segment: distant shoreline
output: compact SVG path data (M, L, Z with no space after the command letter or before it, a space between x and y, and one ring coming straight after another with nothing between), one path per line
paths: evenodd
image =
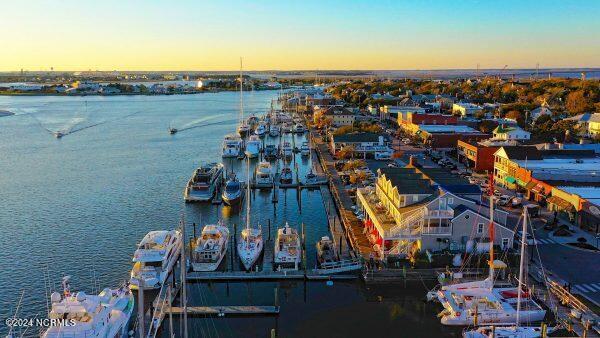
M230 92L235 92L239 90L233 89L210 89L212 90L207 90L192 92L161 93L112 93L108 94L98 93L56 93L28 92L0 92L0 96L25 96L29 97L40 96L50 96L71 97L94 96L158 96L181 95L202 94L207 93ZM255 91L260 91L277 90L279 89L255 89Z

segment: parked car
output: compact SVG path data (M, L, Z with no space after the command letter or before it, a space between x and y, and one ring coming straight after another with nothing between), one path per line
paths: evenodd
M497 201L497 204L501 206L506 206L512 199L512 197L507 195L503 195L499 197Z
M493 196L500 197L502 195L500 191L497 189L495 189L493 193L495 195Z
M520 206L522 202L522 198L518 197L513 197L511 201L512 207L516 207Z
M528 215L533 218L538 217L539 217L540 207L540 206L533 204L529 204L525 205L525 207L526 209L527 207Z
M520 247L520 246L522 239L522 233L523 232L519 231L515 234L515 239L513 243L514 243L515 247ZM537 242L530 233L527 233L525 241L527 245L537 245Z

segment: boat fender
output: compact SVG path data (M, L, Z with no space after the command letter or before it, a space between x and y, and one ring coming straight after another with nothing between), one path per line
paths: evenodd
M326 283L327 286L333 286L334 282L332 280L328 280Z

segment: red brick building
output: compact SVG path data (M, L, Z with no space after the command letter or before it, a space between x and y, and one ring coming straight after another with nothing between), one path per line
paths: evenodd
M488 146L475 142L470 142L461 138L457 142L457 150L459 162L466 163L468 167L478 172L492 172L494 167L494 154L501 146Z
M456 116L428 113L405 112L398 114L398 123L400 126L410 124L414 124L418 125L422 124L429 125L457 125L458 119Z

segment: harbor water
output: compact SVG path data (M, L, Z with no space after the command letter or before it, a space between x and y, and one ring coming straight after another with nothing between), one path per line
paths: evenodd
M0 118L0 252L0 266L4 267L0 279L0 335L5 333L4 319L13 314L23 292L23 299L18 318L46 317L50 290L59 290L61 278L70 274L72 289L91 292L118 285L128 278L135 246L149 230L175 228L183 214L187 225L187 236L192 234L192 222L200 226L221 220L232 229L235 223L239 232L244 223L245 210L209 204L184 204L183 189L193 170L202 163L221 161L221 144L224 136L235 131L238 118L239 93L222 92L193 95L85 97L0 97L0 110L9 110L17 115ZM423 302L427 287L421 283L370 287L358 280L329 283L295 281L277 282L240 282L190 283L188 305L273 305L275 289L279 290L280 315L276 317L241 317L189 318L193 337L267 337L274 328L280 337L349 337L375 335L382 337L458 337L459 332L441 326L436 316L438 306ZM261 224L266 237L270 221L272 236L286 221L300 231L302 223L306 228L307 265L310 269L316 264L314 242L328 233L325 208L319 191L280 189L277 204L272 203L272 191L256 191L251 198L251 219L253 224ZM274 90L244 93L245 113L264 114L278 94ZM227 169L236 171L241 180L246 181L244 160L228 159L223 161ZM302 179L310 166L309 159L296 154L292 167L299 170L298 176ZM306 140L304 135L282 136L299 147ZM229 251L225 268L239 270L236 259L232 264ZM266 136L265 143L280 143L279 139ZM173 135L168 134L169 126L180 131ZM55 139L54 132L65 134ZM176 320L175 331L180 331Z

